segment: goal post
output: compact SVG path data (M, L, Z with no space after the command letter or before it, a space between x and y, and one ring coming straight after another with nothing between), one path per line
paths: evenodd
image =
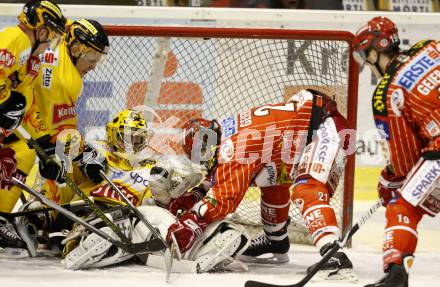
M224 118L260 105L284 101L302 88L314 88L336 97L339 109L347 118L351 128L356 130L358 67L351 55L351 43L354 37L349 31L335 31L244 28L137 26L105 26L110 38L110 51L104 62L99 64L94 71L86 74L83 92L77 104L80 132L100 130L119 110L145 104L153 109L155 119L164 123L171 117L178 118L177 124L166 128L173 137L184 122L194 117ZM344 234L351 227L353 203L354 169L354 153L347 158L344 173L332 204L336 212L338 221ZM260 221L260 210L258 189L252 188L245 197L233 217L246 225L258 225ZM294 242L308 240L301 217L293 204L290 209ZM175 144L170 147L178 154L182 154L179 146Z

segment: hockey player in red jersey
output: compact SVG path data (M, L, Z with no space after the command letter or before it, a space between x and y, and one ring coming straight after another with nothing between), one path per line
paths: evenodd
M435 216L440 209L440 193L437 186L440 176L440 99L439 95L440 81L440 42L433 40L420 41L408 50L402 52L399 47L400 43L396 26L391 20L385 17L374 17L356 33L354 57L361 64L367 64L376 76L381 79L373 95L372 102L375 124L384 142L384 153L387 157L387 164L382 171L378 186L379 195L385 201L387 223L385 230L385 241L383 247L385 276L378 282L366 286L373 287L401 287L408 286L408 273L411 266L418 239L417 226L424 214Z
M167 239L176 241L179 247L184 250L190 247L192 243L206 224L218 220L235 211L249 187L253 184L261 187L262 192L261 211L265 234L253 240L250 247L244 254L244 261L257 262L271 252L273 262L286 262L289 245L287 238L287 224L290 199L296 204L307 223L307 229L323 256L340 236L334 211L328 203L337 185L340 171L337 164L337 158L343 158L342 145L338 132L346 127L346 122L342 115L337 111L335 102L327 96L316 91L303 90L291 98L288 102L272 105L266 105L218 121L199 119L190 121L184 125L184 150L191 159L206 166L211 182L207 190L200 187L171 202L170 208L173 213L180 209L186 210L177 223L170 227ZM324 269L328 271L351 270L353 265L343 251L337 253ZM292 198L289 192L289 187L292 191Z

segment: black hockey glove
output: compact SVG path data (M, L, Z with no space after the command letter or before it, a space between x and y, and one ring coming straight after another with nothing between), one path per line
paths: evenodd
M49 157L49 161L45 162L40 157L39 166L39 171L41 176L47 179L55 180L59 183L65 183L64 178L67 173L68 167L68 161L66 157L60 157L55 154L55 145L50 142L50 135L46 135L41 137L36 140L38 143Z
M100 183L103 179L99 171L101 170L105 171L105 166L106 168L107 163L104 157L100 153L90 146L86 144L84 147L83 152L77 157L72 161L76 162L78 166L83 173L85 175L91 180L95 183Z

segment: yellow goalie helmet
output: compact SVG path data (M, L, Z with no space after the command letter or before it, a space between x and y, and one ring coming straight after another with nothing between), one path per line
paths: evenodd
M131 110L123 110L117 114L113 120L107 124L106 128L107 134L107 143L114 152L125 153L136 153L144 149L147 145L149 140L150 134L144 118L143 117L140 112Z

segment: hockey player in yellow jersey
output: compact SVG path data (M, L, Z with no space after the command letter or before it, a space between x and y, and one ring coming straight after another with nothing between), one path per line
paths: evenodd
M59 7L54 3L50 1L33 1L28 1L24 6L22 11L18 17L19 21L18 25L14 27L6 27L0 31L0 104L5 102L9 97L11 90L24 91L25 86L29 85L38 73L39 63L38 55L48 47L50 41L62 36L64 32L64 26L66 21Z
M77 117L75 109L75 104L82 91L82 77L88 72L94 69L103 56L108 53L109 45L108 38L102 26L94 20L81 19L72 23L63 40L54 47L50 47L44 52L34 91L34 96L31 106L24 116L23 124L31 135L38 133L45 136L34 137L50 156L54 156L56 140L59 133L66 129L77 129ZM33 165L36 156L34 151L28 148L27 144L16 137L12 137L8 140L8 144L15 152L18 166L23 179L27 176ZM21 191L14 187L10 190L0 190L0 211L10 212L19 198ZM40 160L39 172L45 178L62 182L62 178L67 169L60 169L57 164L46 165ZM57 194L57 184L53 181L47 181L45 189L51 194Z
M29 106L32 101L32 90L35 78L39 71L40 63L39 56L48 46L50 42L62 36L64 32L66 20L63 15L59 7L54 3L50 1L43 1L33 0L26 3L18 17L19 21L18 25L14 27L6 27L0 31L0 116L2 120L0 122L0 134L7 137L11 132L11 126L5 126L3 119L5 115L15 103L23 101L23 95ZM10 118L9 114L6 118Z
M40 112L40 118L47 126L52 142L61 131L68 128L73 129L77 129L77 117L75 105L82 91L83 85L82 79L88 72L93 70L103 57L108 53L109 47L109 40L102 26L96 21L88 19L81 19L72 23L64 40L57 46L53 49L49 48L44 53L40 71L37 78L37 84L35 88L36 101L35 105ZM38 120L26 117L24 122L28 122L36 129L38 129Z
M51 1L30 0L24 6L18 17L19 22L17 26L0 29L0 163L1 167L0 184L0 211L10 212L14 205L20 193L12 184L10 180L13 176L23 180L26 176L25 172L33 166L31 160L26 161L27 153L19 155L16 154L17 149L27 149L26 143L17 140L13 132L21 122L25 112L32 102L34 80L39 71L40 63L39 55L48 47L51 41L55 40L63 35L66 21L59 7ZM6 219L0 217L0 249L5 250L23 247L23 241L16 234L14 229ZM32 133L32 137L39 137L41 133ZM9 197L10 193L14 196Z
M24 121L37 130L41 121L45 123L50 136L40 141L45 147L53 148L53 144L59 139L58 134L67 129L77 130L76 102L81 94L83 85L82 79L88 72L93 70L109 51L109 40L101 24L91 19L80 19L71 24L63 41L54 49L49 48L44 53L40 71L35 89L36 100L31 109L39 110L40 114L39 118L32 118L25 116ZM48 196L55 200L67 201L69 196L62 199L55 180L60 178L61 174L56 166L46 166L40 161L39 171L42 176L51 180L47 181L44 188Z

